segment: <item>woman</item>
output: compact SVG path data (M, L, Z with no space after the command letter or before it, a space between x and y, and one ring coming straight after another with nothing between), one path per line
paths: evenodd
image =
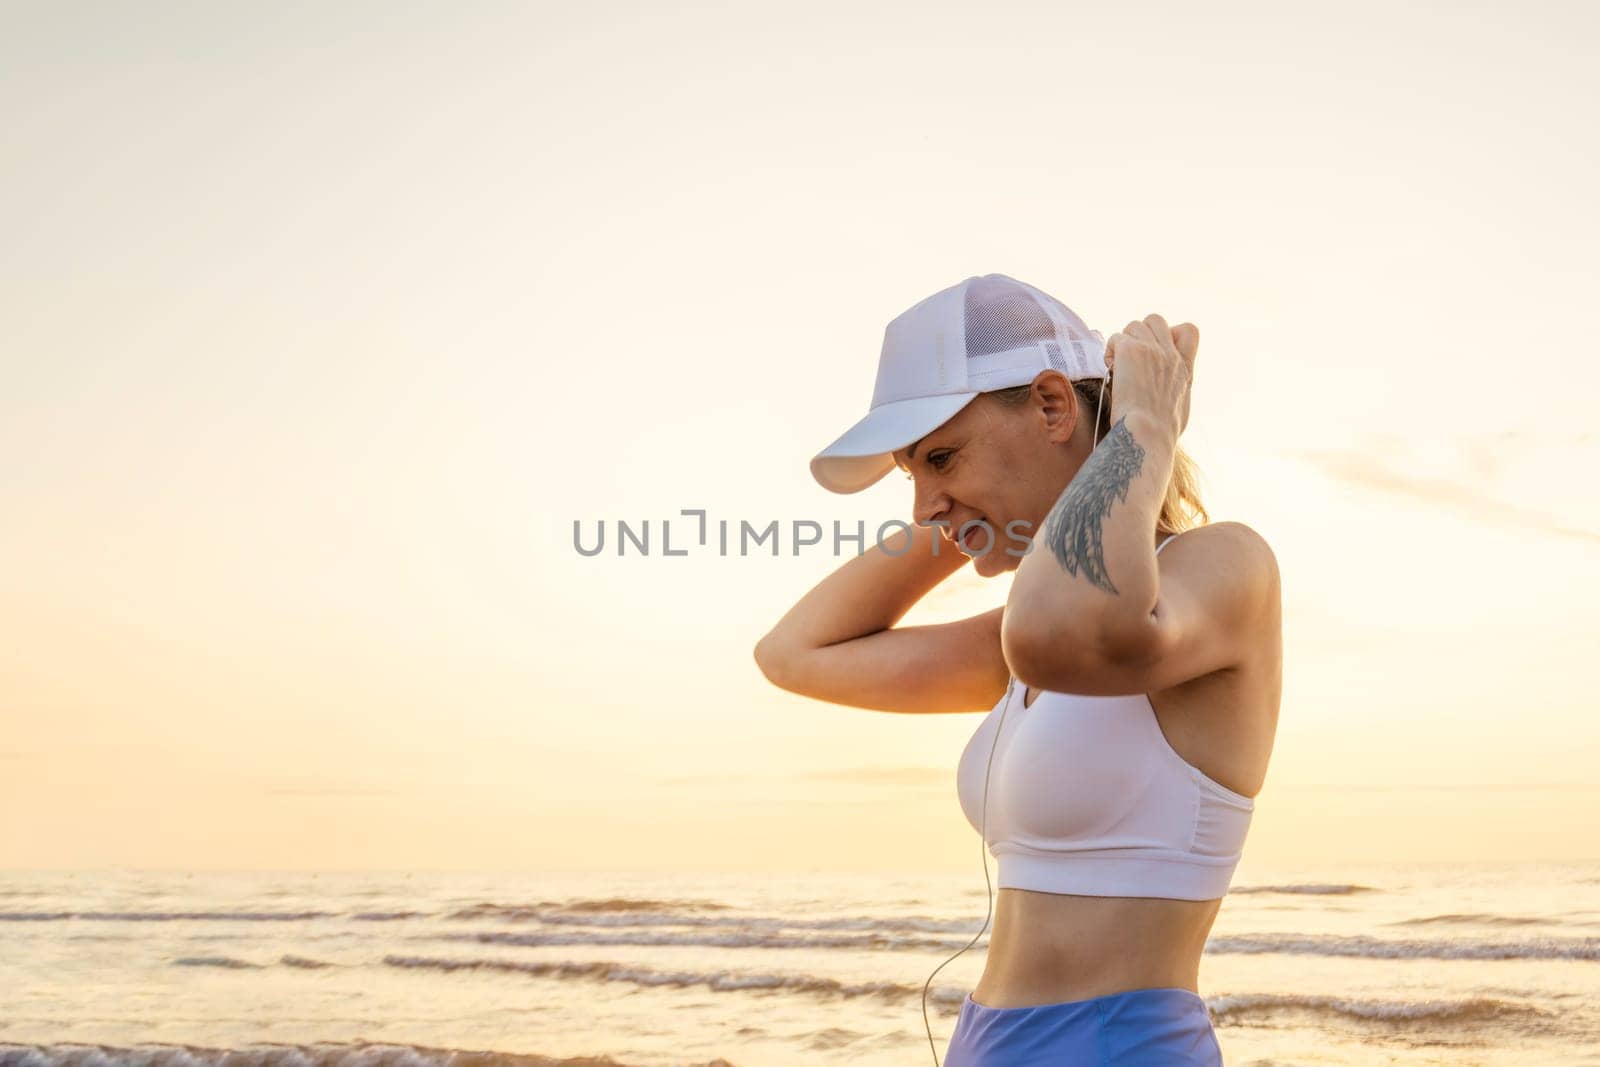
M834 492L856 492L898 466L914 484L914 525L846 562L802 598L756 646L763 674L782 688L830 702L903 713L990 711L961 756L960 804L998 862L999 902L982 978L963 1003L949 1046L947 1067L1026 1067L1033 1064L1216 1065L1222 1057L1196 982L1202 950L1238 860L1272 748L1281 688L1281 623L1278 572L1273 552L1256 532L1237 522L1205 523L1191 465L1176 443L1187 422L1198 330L1150 315L1104 342L1060 301L1004 274L969 278L908 308L886 330L870 412L811 462L817 481ZM981 576L1015 572L1005 607L942 625L896 626L915 601L969 561Z

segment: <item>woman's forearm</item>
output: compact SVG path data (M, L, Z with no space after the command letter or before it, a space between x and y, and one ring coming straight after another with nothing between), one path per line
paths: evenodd
M934 587L969 560L953 543L942 540L936 528L914 525L907 530L901 530L841 565L803 596L774 626L757 647L771 652L798 651L826 646L888 629L901 619L912 606Z

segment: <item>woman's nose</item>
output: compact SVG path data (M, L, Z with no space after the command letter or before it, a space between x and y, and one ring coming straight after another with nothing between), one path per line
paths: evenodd
M913 517L916 524L926 526L930 525L948 510L948 499L942 494L926 487L919 480L915 483L913 510Z

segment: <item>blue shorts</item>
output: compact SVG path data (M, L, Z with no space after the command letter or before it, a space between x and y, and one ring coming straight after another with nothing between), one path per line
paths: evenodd
M1203 997L1190 990L1172 986L1131 990L1088 999L1016 1008L996 1008L979 1005L968 995L964 1001L943 1062L945 1067L1222 1067L1222 1056Z

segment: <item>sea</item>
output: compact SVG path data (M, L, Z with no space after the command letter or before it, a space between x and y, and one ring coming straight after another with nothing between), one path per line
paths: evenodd
M137 871L0 872L0 1066L79 1065L569 1065L573 1067L775 1067L827 1063L895 1067L942 1062L960 1004L981 975L994 889L975 862L971 875L840 873L733 875ZM1228 1065L1452 1065L1600 1065L1600 863L1373 865L1240 871L1203 954L1199 983Z

